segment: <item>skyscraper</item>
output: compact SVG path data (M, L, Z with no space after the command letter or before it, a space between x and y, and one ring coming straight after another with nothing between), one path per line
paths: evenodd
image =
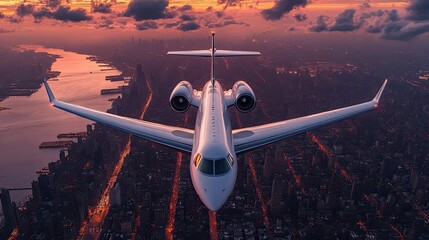
M4 227L4 231L7 235L11 233L13 229L17 226L17 223L15 215L15 210L12 204L10 197L9 190L0 188L0 199L3 213L4 217L5 226Z

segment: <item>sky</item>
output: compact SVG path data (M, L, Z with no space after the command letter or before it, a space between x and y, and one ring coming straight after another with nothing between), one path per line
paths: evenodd
M178 0L28 0L0 0L0 40L2 34L9 34L26 32L39 33L54 31L73 32L77 33L86 30L105 30L114 33L121 32L144 32L148 35L185 33L190 36L193 32L207 32L211 30L222 30L237 34L244 31L262 33L266 31L293 33L325 33L370 34L377 38L385 40L409 42L424 35L429 35L429 0L365 0L258 0L200 0L196 1Z

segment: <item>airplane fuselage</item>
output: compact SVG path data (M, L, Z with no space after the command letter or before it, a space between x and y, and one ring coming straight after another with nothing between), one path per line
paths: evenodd
M219 82L215 81L213 86L211 80L205 84L203 89L197 115L190 164L190 172L193 185L203 203L212 211L216 211L224 204L234 187L237 174L237 169L236 156L233 145L232 130L222 87Z

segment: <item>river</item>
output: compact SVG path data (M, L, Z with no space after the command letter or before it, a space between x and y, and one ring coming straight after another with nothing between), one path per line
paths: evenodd
M86 126L90 121L59 110L50 106L44 87L41 88L29 97L10 97L0 102L0 106L12 109L0 111L0 187L7 188L20 188L31 187L31 182L37 178L36 171L48 166L48 163L59 159L59 149L39 149L39 144L45 141L55 141L57 134L62 133L86 131ZM109 98L117 97L119 95L100 95L100 90L106 88L115 88L124 84L121 82L115 82L105 81L105 75L119 75L121 72L108 66L102 66L94 61L88 60L86 55L66 51L59 49L46 48L39 46L21 46L22 49L28 49L62 56L53 63L51 70L61 72L56 81L49 81L51 88L58 99L68 102L103 111L107 110L110 106ZM32 191L11 191L11 197L13 201L19 201Z

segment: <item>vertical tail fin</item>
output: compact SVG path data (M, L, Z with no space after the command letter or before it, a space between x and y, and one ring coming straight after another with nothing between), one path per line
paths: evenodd
M215 51L216 53L215 44L215 33L216 32L212 31L212 40L211 57L211 75L212 87L214 87L215 77Z
M215 47L215 33L216 32L212 31L212 40L211 49L207 50L201 50L179 51L170 51L166 54L169 55L188 56L207 57L211 57L211 80L213 85L214 85L215 77L215 58L218 57L225 57L248 56L257 56L261 55L261 53L256 51L246 51L224 50L217 50Z

